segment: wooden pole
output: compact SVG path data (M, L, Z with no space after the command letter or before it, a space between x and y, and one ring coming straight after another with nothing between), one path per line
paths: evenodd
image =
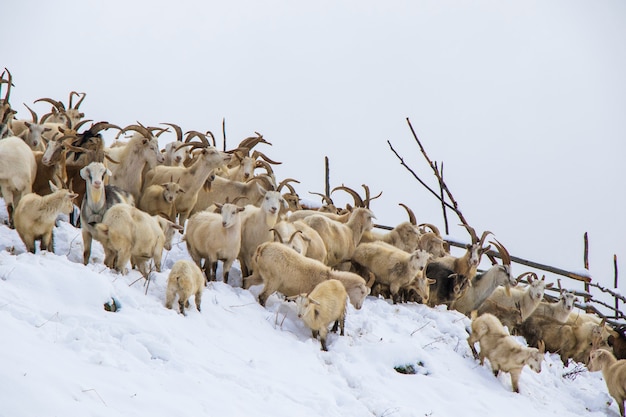
M588 234L586 231L584 234L584 267L588 272L589 270L589 245ZM590 294L590 287L587 281L584 285L585 292L586 292ZM590 297L585 297L585 303L589 303Z
M617 256L618 255L614 254L614 287L617 291L618 287L618 269ZM619 300L616 296L615 299L615 306L616 314L615 318L617 319L618 318L617 313L619 310Z
M329 164L329 159L326 155L325 158L325 194L326 196L330 196L330 183Z
M226 134L225 123L225 119L224 117L222 123L223 141L223 150L226 151Z
M444 221L445 231L446 235L449 235L449 228L447 214L446 206L444 203L444 189L443 185L444 165L442 160L441 164L441 168L440 173L441 177L440 184L440 197L442 204L443 217Z

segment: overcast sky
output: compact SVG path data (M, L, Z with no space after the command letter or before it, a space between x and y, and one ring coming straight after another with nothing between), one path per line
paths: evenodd
M66 101L70 90L88 93L82 107L88 118L120 124L174 122L186 130L212 131L221 139L221 122L225 117L229 148L258 131L274 145L258 148L283 164L276 170L278 178L293 177L303 182L296 188L303 198L324 190L324 155L331 159L331 186L343 184L358 189L364 183L384 195L371 205L380 223L394 225L406 219L399 202L411 205L420 220L443 226L439 204L401 166L387 145L388 139L423 179L436 184L404 120L408 117L433 160L444 161L446 180L467 219L479 232L489 228L515 255L569 269L582 269L583 233L589 231L591 243L591 271L595 280L611 282L613 253L626 259L625 229L626 71L626 4L622 1L459 1L453 0L288 2L284 1L70 1L40 2L25 0L4 4L0 35L1 65L13 73L15 86L10 101L23 117L30 115L22 105L46 96ZM466 235L453 216L451 234L465 239ZM50 108L42 102L31 106L41 114ZM341 204L351 201L345 194L332 195ZM625 276L620 286L626 292Z

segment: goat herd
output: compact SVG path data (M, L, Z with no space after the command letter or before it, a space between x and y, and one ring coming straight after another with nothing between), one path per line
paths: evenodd
M163 123L169 127L147 127L139 123L122 128L107 122L89 123L79 109L86 94L70 92L68 104L49 98L34 100L51 104L51 111L40 118L30 107L31 120L17 119L9 102L13 79L7 69L0 76L0 91L6 84L6 93L0 100L0 192L7 208L9 226L15 229L29 251L36 252L35 240L40 240L40 250L53 250L52 232L59 213L74 213L74 206L80 207L80 218L69 217L82 231L85 265L90 261L92 238L103 244L106 265L125 275L129 263L148 279L151 263L160 272L163 248L169 250L173 235L182 231L191 259L176 261L168 277L166 307L171 308L177 297L180 311L183 315L193 294L198 311L206 281L216 280L218 260L223 262L223 282L228 282L233 261L239 260L245 288L263 283L258 299L262 306L274 291L297 301L298 313L325 350L329 324L343 333L347 301L359 310L368 295L390 298L394 302L417 302L433 306L443 304L473 318L468 345L482 364L487 357L494 372L503 371L511 373L513 389L517 392L520 372L525 364L539 373L544 351L557 352L566 364L570 359L585 363L590 370L602 370L611 395L617 400L623 417L626 392L626 344L623 328L612 328L597 317L574 309L575 295L563 290L557 303L544 300L544 289L552 285L533 273L511 276L511 256L496 239L486 242L490 231L480 236L466 224L472 242L461 257L453 257L435 225L419 224L407 206L408 219L386 233L374 232L369 190L365 185L366 199L348 187L336 187L353 195L355 206L339 210L326 194L322 208L303 207L289 177L277 185L271 165L279 164L253 148L266 141L261 134L244 139L235 150L219 151L211 133L186 132L173 123ZM481 258L493 245L503 261L484 271L477 271ZM157 139L171 127L178 137L161 150ZM113 145L105 146L101 132L107 129L120 130ZM524 336L529 346L522 346L512 335ZM133 132L126 142L116 140L124 133ZM524 277L527 284L521 289L517 285Z

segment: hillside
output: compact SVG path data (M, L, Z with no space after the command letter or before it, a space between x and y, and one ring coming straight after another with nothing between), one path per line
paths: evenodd
M16 232L0 225L0 326L2 330L0 386L0 417L41 416L146 416L197 415L220 416L468 416L501 415L505 409L508 416L601 416L618 414L599 373L589 373L572 363L565 369L556 355L547 355L541 374L523 369L520 395L512 392L508 373L495 378L487 367L482 367L472 357L466 341L469 320L456 312L416 304L392 305L386 301L369 297L360 311L349 306L345 337L329 336L329 352L322 352L295 313L294 307L273 295L264 309L255 301L260 287L244 290L222 283L214 283L204 290L201 314L192 309L186 317L163 307L167 274L175 260L189 256L177 235L178 244L164 257L164 272L154 273L147 290L137 270L124 277L103 267L101 245L94 245L95 261L83 267L80 230L62 221L55 230L56 253L27 253ZM122 308L113 314L102 307L114 297ZM393 368L412 366L416 374L401 374ZM566 378L565 373L578 370Z

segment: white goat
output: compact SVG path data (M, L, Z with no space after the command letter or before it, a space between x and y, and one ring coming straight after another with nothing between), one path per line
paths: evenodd
M326 216L317 214L303 218L303 222L318 232L325 244L327 252L326 264L333 267L350 260L364 232L370 230L373 226L372 221L375 217L370 209L358 207L350 215L348 220L345 224L332 220Z
M318 283L315 287L309 294L302 294L296 298L296 302L298 315L312 331L312 337L317 339L319 334L322 350L327 351L327 345L326 341L327 337L329 324L335 322L331 331L336 332L338 327L340 328L340 335L344 336L347 294L343 285L340 281L333 279Z
M561 323L566 323L574 308L576 297L574 293L563 290L560 293L558 301L556 302L549 303L545 301L541 301L533 313L533 315L540 315L553 318L555 320Z
M254 257L256 249L259 244L273 240L273 232L269 229L273 228L278 220L279 211L281 206L287 206L286 202L282 197L280 193L276 191L267 191L264 196L263 201L260 207L249 204L245 206L245 210L242 215L242 232L240 253L238 257L240 264L243 278L250 275L254 269Z
M59 214L69 214L73 209L73 200L78 196L66 189L59 189L51 181L49 185L53 193L45 196L41 196L34 193L27 194L21 200L15 210L14 216L15 228L26 247L30 252L35 253L35 240L41 240L40 249L45 250L54 251L53 240L52 234L56 219Z
M138 207L142 210L150 214L163 216L169 220L175 221L175 200L178 195L185 192L178 183L172 182L168 182L161 184L155 184L148 187L144 190L139 200Z
M412 253L408 253L392 245L382 242L372 242L370 243L362 243L357 246L352 257L352 262L374 273L377 282L389 286L390 292L394 303L399 301L399 292L401 288L409 286L413 281L418 280L423 282L423 286L418 286L423 303L427 303L429 296L429 284L423 273L425 266L432 256L427 252L421 250L417 250Z
M183 226L196 203L199 190L203 187L215 168L222 166L228 162L231 156L210 146L201 149L195 159L194 163L188 167L158 165L149 171L146 175L143 189L155 184L161 184L167 182L177 182L185 192L178 195L175 201L175 205L176 211L179 216L178 223Z
M189 298L195 294L195 304L198 311L201 311L201 300L204 287L204 280L201 269L196 264L189 260L181 259L174 264L168 276L165 307L171 309L176 298L178 295L179 310L181 314L186 315L185 310L190 305Z
M223 282L227 283L230 270L240 251L242 234L242 214L243 208L230 203L216 205L220 213L214 213L205 211L194 214L189 220L187 224L184 238L190 255L199 267L203 267L207 280L212 281L216 280L216 273L218 261L223 261ZM201 264L204 259L204 268Z
M523 367L527 365L536 372L540 372L545 350L540 345L539 349L524 346L508 334L496 316L489 314L484 314L479 317L472 316L471 333L467 340L474 355L480 358L480 364L484 365L484 358L488 358L493 372L496 377L500 371L510 372L513 392L519 392L519 380ZM475 345L478 341L480 346L480 353L477 355Z
M139 201L141 194L144 170L153 168L158 163L163 163L164 157L160 152L157 138L151 134L149 130L141 126L133 125L126 127L122 132L129 130L133 130L137 132L131 138L126 145L108 149L108 156L120 163L111 165L109 168L112 173L108 184L116 186L128 192L134 197L135 201Z
M101 242L107 253L106 265L125 275L128 273L126 266L132 258L134 264L138 265L140 271L144 277L148 277L147 262L153 258L157 272L161 270L161 264L162 254L165 242L165 236L157 219L142 211L130 205L121 203L113 206L106 212L101 223L95 224L95 238Z
M605 349L598 349L590 353L590 360L588 368L590 372L602 371L603 377L607 386L609 394L616 400L621 417L626 416L624 403L626 399L626 359L617 360L611 352Z
M529 275L528 281L529 285L524 289L514 288L510 289L510 297L504 287L497 287L478 310L478 314L490 313L499 317L501 321L511 329L528 318L539 305L543 297L545 288L552 287L552 283L546 284L544 275L540 280L535 273L529 272L518 277L518 282L524 275ZM514 318L510 317L505 318L502 313L506 311L517 311Z
M20 201L23 195L27 194L32 192L32 186L36 176L37 166L32 150L22 139L14 136L0 140L0 195L5 201L9 219L9 226L13 228L13 213Z
M357 309L361 308L364 299L370 292L364 279L358 275L347 271L337 271L316 260L305 257L292 249L278 242L266 242L258 245L255 256L256 269L253 275L245 279L248 285L252 285L262 282L264 286L263 291L258 295L259 303L264 306L267 298L275 292L279 292L286 296L295 296L310 291L319 283L328 279L336 279L342 282L349 295L351 304Z
M254 177L246 182L242 182L218 176L216 176L211 180L210 189L203 188L199 190L197 200L191 214L204 210L215 203L222 203L228 200L233 201L239 197L246 197L239 205L242 206L249 204L259 207L267 190L260 183L263 177Z

